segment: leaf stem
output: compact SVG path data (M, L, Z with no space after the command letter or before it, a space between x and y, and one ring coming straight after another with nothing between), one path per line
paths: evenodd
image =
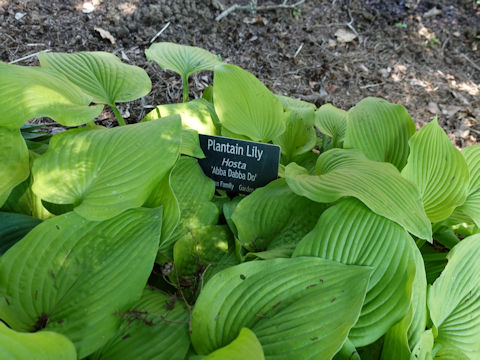
M113 111L119 125L120 126L125 126L126 124L125 120L124 119L119 111L115 105L116 104L111 104L113 105L110 105Z
M189 101L189 90L188 77L183 77L183 101L184 103Z

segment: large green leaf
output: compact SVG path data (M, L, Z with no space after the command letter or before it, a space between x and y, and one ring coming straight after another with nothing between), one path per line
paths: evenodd
M348 111L347 122L344 144L344 148L355 148L360 150L370 159L376 161L389 162L396 166L400 170L405 166L409 152L408 140L415 132L415 125L412 119L406 110L402 105L392 104L383 99L377 98L369 97L364 99Z
M302 237L310 231L326 206L297 195L290 190L284 179L278 179L261 188L257 189L251 194L241 200L232 216L233 221L237 230L240 243L250 251L262 251L275 248L287 244L294 245L298 243Z
M19 129L11 129L0 126L0 207L5 203L13 188L25 180L28 176L30 171L29 164L29 156L27 147Z
M410 153L407 164L402 171L401 175L417 184L421 194L427 216L433 223L446 219L456 207L464 202L467 195L469 176L467 165L460 151L452 144L442 128L438 124L435 118L414 135L410 140Z
M21 333L10 329L0 321L0 358L4 360L25 360L29 359L36 360L76 360L77 358L75 347L65 336L57 333L47 331L43 331L32 334L26 333Z
M412 286L412 295L409 310L402 320L389 329L385 336L382 352L382 360L389 360L393 359L404 360L409 360L411 355L411 351L419 341L426 327L427 317L426 299L427 289L427 284L424 263L422 255L416 245L413 249L416 270L415 277Z
M208 102L202 99L196 99L186 103L170 104L160 105L147 114L142 121L150 121L176 114L181 115L183 128L196 130L200 134L219 135L209 110Z
M93 98L92 102L104 104L113 105L117 102L124 102L131 101L146 95L151 91L151 82L146 72L139 67L122 63L118 57L112 54L104 52L79 52L70 54L62 53L45 52L38 55L39 60L42 67L60 73L80 88L87 94Z
M236 339L224 347L217 350L202 359L207 360L243 360L247 359L252 360L263 360L265 359L262 347L255 334L249 328L242 328L239 333Z
M92 99L84 93L76 86L65 78L53 72L35 67L25 67L7 64L0 62L0 105L0 126L19 128L27 121L36 117L49 117L66 126L77 126L92 120L102 112L102 106L89 106Z
M67 336L75 345L80 359L102 346L115 332L121 320L115 313L123 310L140 297L153 266L161 228L161 209L148 209L140 208L126 211L119 215L104 222L88 221L73 212L47 220L33 229L30 233L6 252L0 259L0 318L16 331L33 331L44 328Z
M252 74L236 66L223 64L215 67L214 76L214 103L216 111L223 127L227 130L234 133L248 137L253 140L267 142L281 135L285 130L285 117L282 105L277 97L272 93Z
M52 138L49 149L44 155L35 161L32 171L34 176L33 190L36 195L49 202L59 204L74 204L76 212L90 220L102 220L114 216L127 209L141 206L161 179L168 173L177 159L179 155L181 126L179 116L173 116L160 120L109 129L72 130L56 135Z
M13 245L26 235L28 232L41 222L41 220L28 216L20 214L10 213L4 212L0 212L0 256L5 252Z
M328 209L321 215L313 230L306 235L298 245L293 256L314 256L335 261L346 264L368 266L373 268L365 299L359 319L348 335L349 339L356 347L365 346L377 340L405 315L410 304L412 282L415 272L413 261L413 252L416 246L409 234L399 225L381 216L375 214L355 198L346 198Z
M196 47L188 46L167 42L153 43L145 52L147 59L151 61L155 61L160 67L173 71L179 74L183 79L187 79L191 74L203 70L213 70L214 67L221 62L217 56L206 50Z
M464 203L456 209L454 214L464 215L472 219L475 224L480 228L480 145L475 145L464 148L462 152L468 167L470 176L469 180L468 195Z
M480 261L480 233L464 239L451 250L448 256L448 262L443 272L428 291L428 306L433 324L433 332L435 336L435 342L445 347L452 346L457 347L472 359L477 359L480 353Z
M160 360L183 360L190 346L188 327L189 315L183 304L157 290L145 288L141 299L134 304L127 312L118 315L122 318L122 322L115 335L100 349L89 357L90 360L130 360L137 359Z
M347 123L347 112L341 109L337 108L331 104L325 104L315 111L315 125L319 131L323 134L328 136L332 138L333 143L333 147L337 147L337 146L342 144L344 139Z
M266 358L285 359L302 359L306 358L329 359L340 349L345 340L350 329L356 321L363 301L371 270L367 267L349 266L323 259L312 257L301 257L290 259L278 259L248 262L229 268L218 273L207 283L196 302L192 316L192 343L198 354L206 354L230 343L244 326L252 329L262 345Z
M432 235L430 222L425 214L418 189L413 183L404 179L393 165L369 160L357 150L332 149L322 154L318 159L316 166L317 175L311 175L304 169L294 163L288 165L285 169L285 177L290 188L297 194L318 202L326 203L335 201L345 196L353 196L360 200L374 212L402 225L407 231L423 239L430 240Z

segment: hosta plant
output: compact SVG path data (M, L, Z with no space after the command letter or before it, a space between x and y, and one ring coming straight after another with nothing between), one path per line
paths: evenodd
M435 119L418 130L404 106L368 97L346 111L329 104L319 106L270 92L254 75L203 49L161 42L146 51L147 58L183 77L184 89L182 103L160 104L143 118L127 125L115 104L139 99L150 91L152 85L144 69L123 63L113 54L95 52L40 54L40 66L24 67L0 63L0 350L1 359L259 359L480 359L480 144L457 150ZM245 196L214 189L216 183L204 174L197 160L205 156L200 146L199 133L278 145L281 152L279 178ZM188 102L188 77L196 71L213 71L213 83L200 98ZM52 136L28 121L47 116L66 129ZM93 122L107 104L121 125L110 129Z

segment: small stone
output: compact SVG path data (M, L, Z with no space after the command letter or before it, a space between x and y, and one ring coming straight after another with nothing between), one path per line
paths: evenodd
M18 12L16 13L15 14L15 18L18 22L19 21L25 16L26 16L26 13Z
M93 3L91 2L84 2L82 8L82 12L86 14L93 12L95 9L95 7Z
M440 113L440 109L437 103L433 102L429 102L427 106L427 110L431 113L434 114L438 114Z

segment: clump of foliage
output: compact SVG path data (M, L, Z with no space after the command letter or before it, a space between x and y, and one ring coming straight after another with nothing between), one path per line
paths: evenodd
M141 121L127 126L115 104L140 98L149 92L152 84L143 69L122 63L115 55L96 52L41 54L39 67L24 67L0 63L0 355L1 359L349 359L480 359L480 144L457 151L435 119L418 131L404 107L376 98L366 98L346 112L329 104L320 106L271 93L255 76L201 49L162 42L147 49L147 57L182 76L185 88L183 103L159 105ZM203 156L197 133L274 143L281 147L280 178L248 195L234 196L217 190L196 161ZM201 99L188 100L188 75L200 70L214 71L214 80ZM52 137L26 121L47 116L69 129ZM113 109L120 126L108 129L92 122L106 104Z

